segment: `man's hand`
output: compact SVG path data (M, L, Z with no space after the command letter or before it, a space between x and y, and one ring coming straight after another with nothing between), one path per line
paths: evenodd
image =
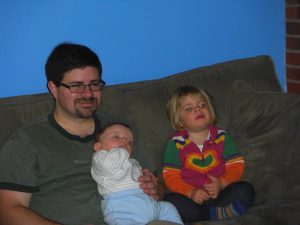
M140 188L142 188L144 192L153 198L157 200L159 199L158 190L158 184L157 179L153 173L148 169L142 169L142 171L143 175L138 178L138 180L141 184L140 183Z

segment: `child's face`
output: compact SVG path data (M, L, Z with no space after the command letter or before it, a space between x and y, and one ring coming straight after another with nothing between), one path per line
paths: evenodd
M128 151L129 155L131 155L133 150L133 142L134 140L132 131L128 128L122 125L116 124L117 125L113 125L105 130L103 134L100 136L100 140L94 144L94 149L95 151L102 150L111 150L112 148L121 147Z
M188 131L193 132L202 131L208 128L208 127L212 122L212 117L206 101L202 98L198 96L189 95L187 96L182 98L181 103L179 107L179 117L181 124L182 122L182 127Z

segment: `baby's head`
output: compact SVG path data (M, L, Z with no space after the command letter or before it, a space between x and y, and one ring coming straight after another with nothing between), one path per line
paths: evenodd
M182 111L195 110L195 109L204 107L207 108L209 115L210 113L209 118L208 124L212 124L216 122L216 117L214 108L212 103L209 97L206 92L201 89L198 88L193 86L180 86L175 92L170 99L167 104L167 112L173 129L178 130L182 128L183 127L182 122L183 118ZM188 98L189 100L189 96L192 100L192 102L188 102L188 105L187 102ZM185 105L186 103L189 108L185 109Z
M123 148L128 151L129 155L131 155L133 151L133 143L134 139L132 130L131 129L128 125L121 123L109 123L101 129L99 133L97 134L96 139L94 145L94 150L97 151L101 150L105 150L109 151L113 148L117 148L118 147Z

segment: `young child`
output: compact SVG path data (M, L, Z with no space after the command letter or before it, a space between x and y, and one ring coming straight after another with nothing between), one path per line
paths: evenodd
M132 131L126 124L114 123L104 127L97 136L94 145L95 152L93 156L91 172L93 178L97 183L99 192L104 198L101 203L104 219L109 225L144 225L154 220L165 220L181 224L183 224L179 215L175 207L168 202L157 201L145 194L139 186L138 178L141 174L141 168L137 160L130 158L133 151L133 143L134 139Z
M229 133L213 125L216 119L214 108L208 96L204 91L192 86L184 86L178 88L167 104L168 115L172 126L176 131L168 141L165 151L163 163L163 177L166 187L172 192L165 195L165 200L173 203L176 207L184 222L190 222L204 220L228 218L241 215L245 213L247 208L254 202L255 194L253 186L249 183L244 181L240 181L244 171L244 159L235 145Z

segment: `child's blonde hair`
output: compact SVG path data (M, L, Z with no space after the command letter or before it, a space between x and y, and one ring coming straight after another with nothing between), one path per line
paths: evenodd
M208 106L212 119L212 124L216 122L216 116L214 108L212 103L209 97L206 92L201 89L197 88L193 86L180 86L175 92L167 104L167 113L171 123L173 129L177 130L182 129L182 123L180 122L179 113L179 109L183 98L190 95L204 99Z

